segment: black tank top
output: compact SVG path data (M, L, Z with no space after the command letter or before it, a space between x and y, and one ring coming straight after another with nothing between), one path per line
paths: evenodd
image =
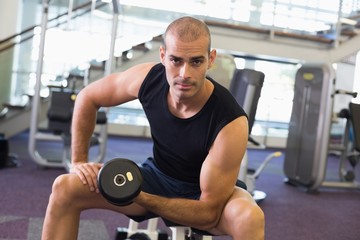
M144 80L139 92L139 98L150 125L153 142L153 153L156 166L166 174L176 179L193 183L199 183L199 177L202 164L219 131L227 124L240 116L246 116L245 112L239 105L228 90L213 80L208 78L214 85L214 90L204 107L195 115L186 119L182 119L175 116L169 111L167 103L167 96L169 89L164 66L160 63L152 68Z

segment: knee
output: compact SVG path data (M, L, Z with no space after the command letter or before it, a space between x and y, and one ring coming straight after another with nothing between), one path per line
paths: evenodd
M234 222L234 226L238 231L240 228L242 233L246 232L248 233L244 235L246 235L250 233L252 239L263 239L265 232L265 218L264 213L260 207L255 203L251 202L247 202L240 208L236 211L235 210Z
M52 191L49 199L50 203L60 205L70 205L71 201L72 203L75 197L76 197L76 193L75 184L70 184L75 181L73 179L75 175L69 174L65 174L57 177L53 183L52 187Z
M252 203L250 204L249 204L243 213L243 214L238 215L240 216L240 221L245 221L251 226L255 227L264 228L265 222L265 218L264 213L260 207L256 204Z
M239 234L244 239L261 239L264 234L265 228L265 218L264 214L262 210L253 200L243 199L238 199L231 204L231 208L228 208L228 217L229 217L227 222L230 223L230 231L234 237ZM248 238L244 237L248 235L249 233L252 237Z

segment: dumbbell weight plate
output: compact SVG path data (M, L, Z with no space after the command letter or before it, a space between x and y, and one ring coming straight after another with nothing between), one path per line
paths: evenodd
M122 158L115 158L105 163L99 172L98 177L98 186L101 193L109 202L113 204L122 206L130 204L134 198L138 195L141 190L142 178L141 172L137 164L130 160Z

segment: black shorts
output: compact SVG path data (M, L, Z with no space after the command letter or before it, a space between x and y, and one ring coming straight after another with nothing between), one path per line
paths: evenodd
M195 199L199 199L201 193L199 184L190 183L181 181L168 176L163 173L155 166L153 158L148 158L145 162L140 165L140 169L143 177L143 181L141 189L144 193L145 192L152 194L166 197L171 198L180 198ZM140 222L151 218L158 217L157 215L149 211L145 216L127 216L130 218L138 222Z
M145 162L140 165L140 169L143 177L142 191L152 194L166 197L171 198L183 198L196 200L200 198L201 192L199 183L190 183L181 181L173 178L163 173L155 166L153 158L148 158ZM147 212L147 214L143 216L127 216L130 218L138 222L140 222L152 218L159 216L151 212ZM246 189L246 185L238 179L237 186ZM174 225L174 224L167 220L163 219L167 226Z

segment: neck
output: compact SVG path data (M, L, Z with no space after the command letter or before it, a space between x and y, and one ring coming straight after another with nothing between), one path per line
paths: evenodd
M189 118L193 116L199 112L204 106L213 92L214 86L209 80L205 80L204 86L199 93L190 98L186 98L182 99L175 96L173 96L169 91L168 98L168 106L171 113L177 117L182 118Z

